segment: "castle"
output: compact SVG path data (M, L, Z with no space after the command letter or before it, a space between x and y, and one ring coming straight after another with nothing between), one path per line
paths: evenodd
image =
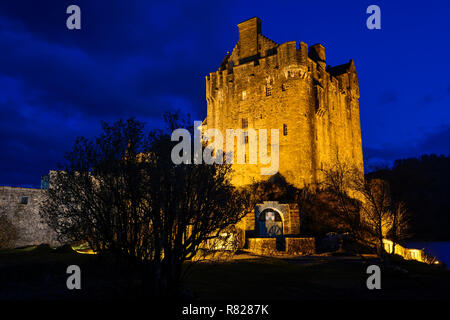
M213 128L224 132L228 129L242 129L244 132L249 129L279 129L279 173L290 183L298 188L321 181L322 177L321 169L330 169L337 160L363 171L363 162L359 110L359 91L358 78L353 60L339 66L331 67L326 65L325 48L320 44L309 46L302 42L290 41L279 45L261 33L261 20L255 17L238 24L240 38L231 53L226 55L216 72L210 73L206 78L207 116L203 124L203 128ZM260 174L261 163L247 164L232 164L235 172L232 182L236 185L243 185L269 178ZM248 154L248 138L246 138L246 154Z
M232 52L227 54L217 70L206 77L207 116L202 125L202 130L213 128L225 133L227 129L242 130L245 138L238 142L244 145L246 155L250 152L249 131L278 129L279 166L278 173L289 183L298 188L324 181L323 170L332 169L336 163L344 163L363 172L363 161L359 109L359 86L354 61L333 67L326 65L325 48L320 44L309 46L304 42L289 41L280 45L261 34L261 20L255 17L238 24L239 39ZM310 253L315 251L314 238L301 238L300 213L296 203L285 204L265 199L264 203L259 204L235 226L244 231L246 245L249 250L261 253L280 251L291 253ZM270 176L261 175L261 168L266 166L260 162L252 163L247 156L244 163L238 163L234 158L232 183L241 186L268 179Z
M363 163L358 100L359 96L358 79L353 61L334 67L326 66L325 49L320 43L309 47L303 42L290 41L279 45L261 34L261 20L255 17L239 24L239 39L232 52L226 55L216 72L210 73L206 78L207 115L201 130L216 129L224 133L228 129L240 129L244 131L279 129L279 163L278 172L289 183L298 188L322 181L321 169L330 169L338 161L355 167L363 173ZM262 253L280 251L291 253L312 253L315 247L314 238L300 238L300 213L296 204L267 200L259 204L235 226L246 236L245 243L250 250ZM14 246L45 242L56 243L55 235L41 220L39 210L43 190L0 187L0 205L6 209L8 219L13 221L20 237L14 241ZM269 178L261 174L261 168L267 164L258 163L233 164L234 174L231 182L239 186ZM245 154L249 154L250 139L244 139ZM34 222L30 225L28 213L32 213Z

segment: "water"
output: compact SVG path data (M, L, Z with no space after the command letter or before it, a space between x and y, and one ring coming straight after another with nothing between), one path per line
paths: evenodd
M445 263L450 270L450 242L408 242L407 245L408 248L420 249L424 249L425 252L437 258L441 261Z

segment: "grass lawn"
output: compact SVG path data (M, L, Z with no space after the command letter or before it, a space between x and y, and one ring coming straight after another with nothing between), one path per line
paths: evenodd
M411 261L396 261L397 267L382 271L381 278L381 290L368 290L366 284L367 276L367 266L378 263L373 259L363 259L356 257L311 256L291 259L284 259L268 257L248 260L234 260L229 262L213 263L202 263L195 266L187 280L187 286L196 293L199 299L252 299L282 300L315 299L450 299L450 271L436 266L431 266Z
M183 285L196 299L205 300L249 300L347 299L450 299L450 271L436 266L431 266L411 261L394 261L397 267L383 270L381 276L381 290L368 290L366 286L366 270L368 265L377 263L373 259L345 256L323 256L319 255L291 258L259 257L243 254L227 261L206 261L193 264ZM29 248L0 251L0 300L30 299L51 300L103 299L120 298L132 299L139 296L135 286L140 281L93 255L80 254L75 252L58 252L53 249L42 247ZM66 268L72 264L80 266L82 274L82 290L67 290L66 285Z

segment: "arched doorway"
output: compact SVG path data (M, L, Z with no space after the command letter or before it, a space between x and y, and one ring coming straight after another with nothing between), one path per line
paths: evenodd
M258 226L259 236L264 237L283 237L283 222L280 213L273 209L267 208L262 211L259 216Z

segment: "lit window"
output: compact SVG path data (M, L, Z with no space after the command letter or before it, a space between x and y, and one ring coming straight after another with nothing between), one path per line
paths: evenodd
M244 91L246 90L242 91L242 95L241 98L242 100L246 100L246 91Z

